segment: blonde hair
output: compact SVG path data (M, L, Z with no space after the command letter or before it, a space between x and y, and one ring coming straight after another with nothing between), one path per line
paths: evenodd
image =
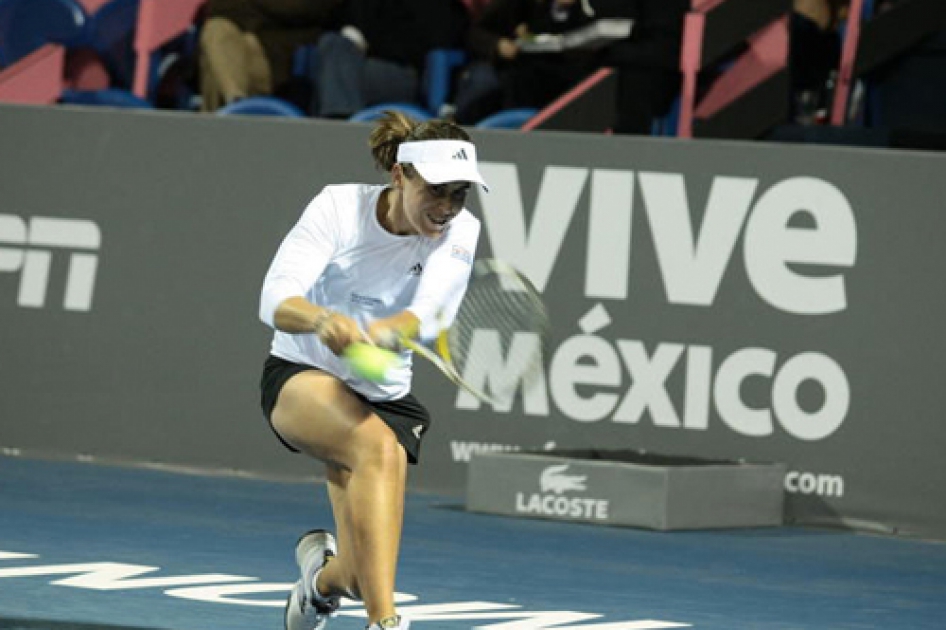
M419 122L398 111L388 110L382 116L369 136L368 144L377 169L390 172L397 160L398 147L403 142L412 141L446 139L471 141L465 130L453 122L437 119Z

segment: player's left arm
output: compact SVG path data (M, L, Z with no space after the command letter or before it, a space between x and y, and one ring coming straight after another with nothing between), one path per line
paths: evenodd
M480 229L479 222L468 215L465 219L452 224L425 262L418 286L410 305L404 310L390 317L378 320L369 325L367 333L374 342L386 347L397 347L401 338L431 340L453 320L468 285Z
M419 321L416 337L423 341L428 341L436 337L440 331L452 324L464 296L470 280L480 232L480 222L467 213L463 220L455 219L436 247L430 254L426 263L413 299L407 310L413 313Z

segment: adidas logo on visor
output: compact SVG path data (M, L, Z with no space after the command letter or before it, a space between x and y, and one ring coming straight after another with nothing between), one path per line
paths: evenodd
M457 140L425 140L404 142L397 147L397 162L412 164L422 177L429 183L436 184L458 181L466 181L479 183L487 193L488 188L477 168L477 150L471 142Z

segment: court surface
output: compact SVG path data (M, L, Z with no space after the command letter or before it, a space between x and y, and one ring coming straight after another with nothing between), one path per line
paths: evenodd
M611 630L687 627L706 630L946 629L946 544L797 528L658 533L640 530L466 514L460 499L412 493L408 503L398 587L402 612L413 617L413 628L521 630L545 628ZM281 630L284 597L297 572L291 555L297 536L308 528L331 525L324 489L309 484L186 474L160 470L0 457L0 628L76 630L102 626L180 630ZM333 630L364 628L362 608L350 602L328 626Z

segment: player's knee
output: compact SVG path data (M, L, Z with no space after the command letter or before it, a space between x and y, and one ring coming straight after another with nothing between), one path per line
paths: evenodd
M391 429L381 421L366 423L356 431L357 459L357 465L362 468L367 468L387 472L395 472L401 468L405 459L403 448Z

